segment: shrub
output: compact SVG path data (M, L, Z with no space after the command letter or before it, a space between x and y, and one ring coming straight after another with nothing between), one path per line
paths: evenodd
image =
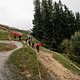
M72 59L77 62L79 63L80 61L80 31L76 32L75 32L73 36L71 36L70 44L70 48L72 53Z
M60 51L67 54L69 49L70 43L71 42L67 39L64 39L63 41L59 46Z
M69 58L79 63L80 63L80 31L76 32L75 32L73 36L72 34L70 41L67 39L64 40L60 45L61 50L65 53L66 53Z
M63 40L64 41L60 44L59 48L60 46L60 50L67 54L68 57L73 60L79 63L80 61L80 31L76 32L75 31L74 35L72 35L70 40L67 39Z
M71 39L70 44L74 55L79 56L80 56L80 32L78 31L79 32L75 32L75 33L72 37L71 35Z

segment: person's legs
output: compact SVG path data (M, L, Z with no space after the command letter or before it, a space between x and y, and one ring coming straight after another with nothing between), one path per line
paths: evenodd
M34 48L34 43L32 43L32 48Z
M29 46L31 46L31 42L29 40Z
M16 36L14 36L14 39L16 39Z
M39 46L36 46L37 50L38 53L39 51Z
M27 43L27 38L25 41L26 45Z

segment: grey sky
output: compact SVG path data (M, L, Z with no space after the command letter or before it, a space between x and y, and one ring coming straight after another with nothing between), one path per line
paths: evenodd
M70 10L73 10L71 11L75 12L79 11L80 13L80 0L61 0L63 4L66 4ZM60 1L58 0L52 0L55 1Z
M32 28L32 24L33 14L34 10L33 12L34 8L33 3L33 0L0 0L0 24L4 24L7 25L21 29L28 30ZM75 11L73 12L78 11L80 12L80 0L62 0L62 3L66 4L69 8L69 9ZM54 1L56 1L54 0L52 0ZM57 1L59 0L56 0Z
M28 29L32 28L32 24L33 12L33 6L34 8L33 4L33 0L0 0L0 23L3 24L16 27L17 28L28 30Z

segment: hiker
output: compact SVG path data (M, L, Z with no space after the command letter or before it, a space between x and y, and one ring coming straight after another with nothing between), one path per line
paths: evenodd
M32 35L30 38L31 42L32 40Z
M39 51L39 47L43 45L41 43L37 43L35 44L37 51L38 53Z
M23 34L18 32L17 35L18 36L20 41L22 40L22 38Z
M29 39L28 42L29 46L31 46L31 41Z
M16 39L16 36L14 36L14 39Z
M32 42L32 48L34 48L34 42Z
M18 36L20 41L21 41L21 37L23 36L20 35Z
M39 52L39 45L36 45L37 52Z
M17 36L17 32L13 31L15 32L12 32L12 33L14 37L15 40Z
M28 40L29 39L26 39L26 44Z
M28 40L32 41L32 36L29 36Z
M30 40L30 37L27 39Z

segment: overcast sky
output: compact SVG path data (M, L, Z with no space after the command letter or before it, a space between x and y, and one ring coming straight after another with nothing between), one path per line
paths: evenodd
M0 24L4 24L7 25L21 29L28 30L32 28L32 22L34 9L33 2L33 0L0 0ZM75 12L78 11L80 12L80 0L62 0L62 3L67 5L69 8L71 10ZM59 1L57 0L52 0L55 1Z

